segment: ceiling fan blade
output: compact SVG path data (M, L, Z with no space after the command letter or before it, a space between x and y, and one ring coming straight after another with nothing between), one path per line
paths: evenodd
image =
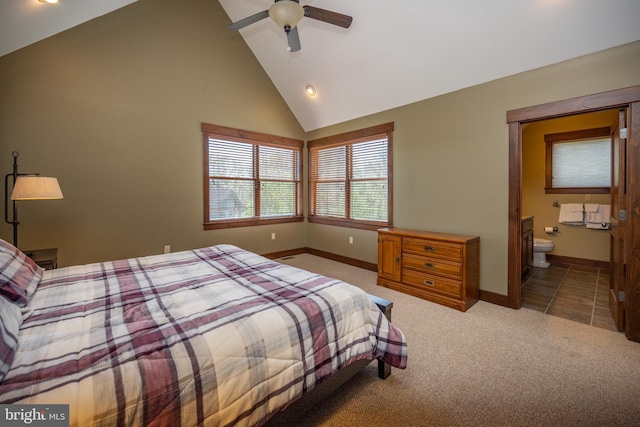
M269 17L269 12L270 11L266 10L250 16L242 19L232 24L228 27L232 30L239 30L247 26L263 19Z
M310 18L318 20L345 28L349 28L352 22L352 17L350 16L331 11L310 6L303 6L304 10L304 16Z
M287 33L287 39L290 53L291 52L295 52L300 50L301 46L298 31L297 26L293 28Z

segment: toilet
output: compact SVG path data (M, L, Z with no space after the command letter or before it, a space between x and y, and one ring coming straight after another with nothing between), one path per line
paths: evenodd
M533 247L533 267L544 268L549 268L550 264L546 258L546 253L554 250L555 245L553 241L545 239L538 238L534 238Z

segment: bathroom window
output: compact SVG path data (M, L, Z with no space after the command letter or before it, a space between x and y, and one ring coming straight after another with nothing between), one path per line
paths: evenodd
M546 194L606 194L610 193L611 177L611 140L609 127L545 135L546 151L545 190Z

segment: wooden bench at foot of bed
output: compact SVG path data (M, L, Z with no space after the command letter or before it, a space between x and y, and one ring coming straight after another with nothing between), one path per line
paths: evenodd
M380 310L385 316L391 323L391 315L393 304L393 302L384 299L373 295L369 295L370 299L374 301ZM387 364L380 360L378 360L378 376L382 379L386 379L391 373L391 365Z

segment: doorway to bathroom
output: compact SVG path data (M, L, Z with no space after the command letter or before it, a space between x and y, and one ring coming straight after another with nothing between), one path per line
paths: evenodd
M522 304L521 284L522 258L522 217L524 213L522 204L523 128L529 123L614 109L618 111L623 122L621 128L626 129L618 140L618 150L614 153L613 170L619 172L617 177L613 175L611 204L612 210L612 228L609 234L610 280L609 299L613 317L620 320L620 328L630 340L640 341L640 85L629 88L514 110L507 112L507 120L509 127L509 269L507 305L513 308L520 308Z
M612 164L610 135L616 130L619 117L618 108L524 123L522 127L522 212L528 220L523 227L523 235L529 228L535 243L533 260L528 259L523 270L521 294L522 307L600 328L618 331L609 307L609 275L610 243L609 230L592 223L579 225L563 223L559 217L566 221L571 219L560 213L560 206L584 206L592 210L606 209L611 202L610 185ZM610 216L606 214L607 224ZM579 216L583 221L583 212Z

